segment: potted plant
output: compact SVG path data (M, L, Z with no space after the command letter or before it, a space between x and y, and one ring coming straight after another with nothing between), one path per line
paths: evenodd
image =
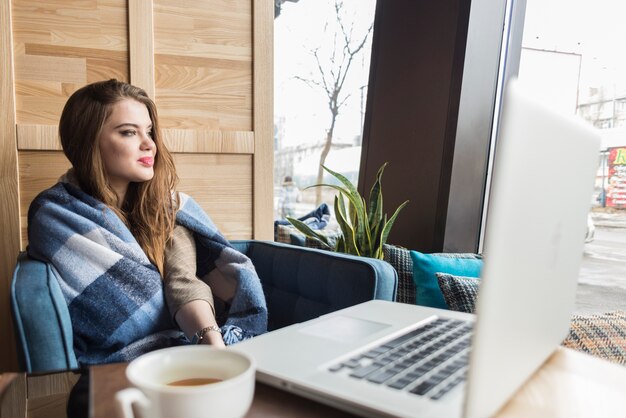
M379 169L376 176L376 180L370 192L368 202L361 196L354 185L344 176L322 165L323 169L336 178L343 185L325 184L315 184L306 188L325 186L332 188L340 192L335 196L334 205L334 212L341 231L336 240L332 240L310 228L304 223L291 217L287 217L288 221L304 235L321 243L323 247L333 251L362 256L383 259L383 246L400 211L409 201L404 202L398 207L390 218L383 211L382 176L387 163L384 163Z

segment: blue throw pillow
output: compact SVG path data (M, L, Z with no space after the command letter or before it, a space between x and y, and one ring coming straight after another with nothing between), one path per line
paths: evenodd
M481 255L466 253L446 253L426 254L412 250L410 252L413 263L413 279L416 289L416 304L438 308L447 309L448 307L441 292L435 273L444 273L458 276L475 277L479 277L483 263Z

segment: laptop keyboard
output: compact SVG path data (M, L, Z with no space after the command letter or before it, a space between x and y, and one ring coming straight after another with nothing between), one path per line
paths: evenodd
M433 400L438 400L466 379L472 324L464 321L447 318L438 318L418 328L358 355L331 366L329 371L364 381L421 396L425 396Z

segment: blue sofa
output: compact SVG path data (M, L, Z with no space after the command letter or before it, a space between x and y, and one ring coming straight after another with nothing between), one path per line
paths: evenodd
M251 259L261 280L267 300L270 330L311 319L323 314L372 299L395 300L398 282L397 272L384 261L265 241L245 240L231 243ZM55 275L58 274L51 265L32 259L25 253L21 253L18 258L11 286L11 303L20 369L26 372L44 372L79 368L73 348L72 328L67 306Z

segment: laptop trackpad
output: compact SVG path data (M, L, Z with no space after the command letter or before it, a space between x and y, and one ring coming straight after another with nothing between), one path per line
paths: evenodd
M370 336L374 333L390 326L391 325L382 323L340 315L336 315L321 320L298 330L300 332L318 337L339 341L355 341Z

